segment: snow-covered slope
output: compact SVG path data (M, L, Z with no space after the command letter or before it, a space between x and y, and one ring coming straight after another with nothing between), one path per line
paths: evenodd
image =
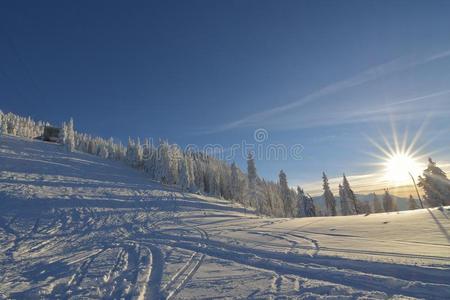
M189 299L222 298L316 298L331 296L339 299L360 297L382 299L391 296L442 299L450 299L450 224L448 208L362 216L291 219L277 219L259 218L239 207L217 199L182 193L175 189L151 182L141 173L119 163L80 153L67 153L59 145L10 137L0 138L0 297L21 299L38 298L58 299L62 298Z

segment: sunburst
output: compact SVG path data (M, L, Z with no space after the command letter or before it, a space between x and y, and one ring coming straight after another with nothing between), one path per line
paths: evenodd
M417 178L421 173L425 166L423 162L426 161L426 157L430 156L432 153L423 153L425 148L430 142L418 144L425 126L425 123L420 127L411 140L408 139L408 130L405 131L402 138L400 139L395 127L392 122L392 135L389 140L384 134L381 134L382 144L368 137L369 141L379 150L379 153L368 153L372 156L380 160L376 165L380 168L380 171L383 175L385 181L394 186L400 186L412 184L411 178Z

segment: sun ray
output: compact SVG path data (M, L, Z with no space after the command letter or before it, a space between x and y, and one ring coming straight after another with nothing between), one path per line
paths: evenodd
M378 153L367 152L368 155L377 159L379 161L369 164L375 167L379 168L384 175L382 177L385 184L395 187L412 185L411 176L416 177L420 175L425 166L426 159L431 153L424 153L424 149L428 147L432 140L422 142L418 148L417 146L422 135L425 126L423 122L415 134L411 134L412 138L409 142L409 128L399 136L395 125L391 123L391 128L392 132L389 138L381 132L380 134L383 144L367 136L368 141L380 152Z
M419 154L421 152L433 142L437 140L441 135L445 133L445 131L441 131L437 133L432 137L430 138L425 142L423 143L410 154L414 156L415 156ZM446 149L439 149L441 150L436 150L432 152L434 153L429 153L426 155L430 156L431 154L435 154L441 151L443 151Z
M406 153L410 154L413 149L420 138L426 126L427 122L426 119L421 125L416 133L413 138L409 146L406 151Z
M369 137L366 137L371 144L373 145L384 154L387 156L390 156L390 152L389 152L378 143L376 141Z
M395 153L399 153L401 151L400 149L398 137L397 132L395 125L391 117L391 127L393 139L395 150L394 154Z
M385 157L387 156L383 156L375 153L369 152L362 152L365 154L374 158L381 160L387 160L389 159Z
M384 134L382 134L382 138L388 150L388 156L392 156L392 155L397 152L392 148L392 147L387 138Z
M408 135L409 132L407 128L404 133L402 142L401 151L403 153L407 153L406 148L407 147Z

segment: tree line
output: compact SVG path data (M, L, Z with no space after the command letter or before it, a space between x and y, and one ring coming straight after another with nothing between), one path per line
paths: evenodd
M121 161L134 168L143 171L153 180L170 185L177 185L184 191L220 197L253 209L257 214L275 217L302 217L348 215L363 214L396 211L398 208L395 200L386 188L381 201L375 193L371 202L359 200L353 191L345 174L339 187L339 204L331 190L326 173L322 173L324 208L317 205L312 197L299 186L296 189L289 187L286 173L281 169L277 182L266 180L258 176L255 160L252 153L248 153L246 173L233 162L229 164L204 153L188 149L183 151L177 144L170 144L165 140L160 140L157 145L153 145L148 138L144 140L129 138L126 146L112 138L106 139L75 131L73 119L62 124L58 140L69 151L79 151L99 156L106 159ZM424 191L424 198L429 207L444 205L450 205L450 182L444 172L430 158L428 166L419 180L419 185ZM29 117L25 118L11 113L3 114L0 110L0 133L30 138L35 138L43 135L45 126L50 126L48 122L36 122ZM410 195L409 210L418 208L416 200Z

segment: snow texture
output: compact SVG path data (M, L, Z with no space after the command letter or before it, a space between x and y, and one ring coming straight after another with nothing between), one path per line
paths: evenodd
M2 135L0 144L0 298L29 299L105 298L110 299L215 299L219 298L284 299L288 298L303 299L366 299L407 298L450 299L450 233L449 207L364 215L288 219L257 217L252 211L219 199L186 193L176 188L149 181L144 174L121 163L82 153L70 152L61 145Z

